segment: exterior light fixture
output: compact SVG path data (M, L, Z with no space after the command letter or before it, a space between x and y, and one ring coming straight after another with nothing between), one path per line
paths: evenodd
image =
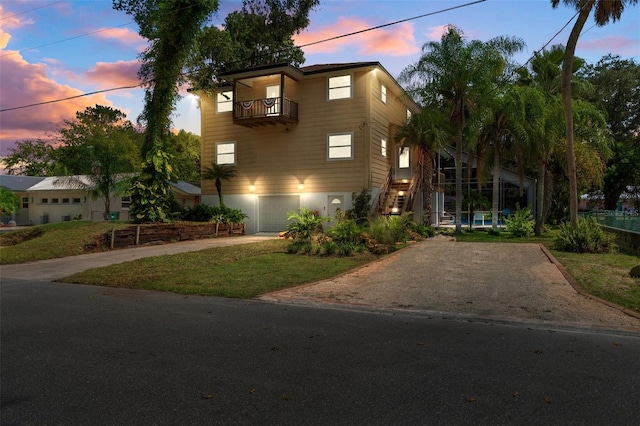
M392 209L392 213L398 213L399 209L397 207L393 207Z
M252 193L255 192L255 185L250 185L249 189Z
M301 192L304 188L304 184L301 183L298 185L298 188Z
M402 179L402 183L408 183L409 182L408 179Z
M398 194L400 196L404 196L404 191L399 191Z

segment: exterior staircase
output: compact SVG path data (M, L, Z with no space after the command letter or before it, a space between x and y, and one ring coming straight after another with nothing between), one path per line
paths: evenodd
M385 195L381 208L380 215L399 215L406 211L412 210L412 206L408 206L408 201L412 198L410 193L412 180L405 179L401 180L392 180Z

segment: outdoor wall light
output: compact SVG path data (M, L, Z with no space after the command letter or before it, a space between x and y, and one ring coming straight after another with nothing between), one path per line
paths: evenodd
M301 183L298 185L298 188L301 192L304 188L304 184Z
M393 207L392 209L392 213L398 213L399 209L397 207Z
M404 191L399 191L398 194L400 196L404 196Z
M256 185L251 185L250 184L249 189L252 193L255 192L256 187L254 186Z
M408 179L402 179L402 183L408 183L409 182Z

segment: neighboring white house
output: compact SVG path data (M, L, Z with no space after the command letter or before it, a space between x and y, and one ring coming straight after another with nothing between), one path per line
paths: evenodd
M22 226L69 221L76 219L100 221L104 219L105 208L103 198L92 199L85 190L76 188L70 185L60 185L59 181L60 177L37 177L0 175L0 186L17 194L21 200L21 208L10 217L3 217L1 222L6 223L11 220L15 221L17 226ZM179 180L178 182L169 182L174 193L176 201L184 207L189 207L200 203L200 187ZM110 219L129 220L129 196L116 196L111 199L109 215ZM86 176L78 176L83 182L88 183Z

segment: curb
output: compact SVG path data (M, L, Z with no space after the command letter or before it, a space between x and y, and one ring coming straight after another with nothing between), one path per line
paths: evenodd
M575 279L571 276L567 270L542 243L538 243L539 247L551 262L557 267L564 277L574 289L579 294L587 298L598 302L615 309L625 314L635 318L640 319L640 313L631 310L620 306L616 304L593 295L585 291Z

